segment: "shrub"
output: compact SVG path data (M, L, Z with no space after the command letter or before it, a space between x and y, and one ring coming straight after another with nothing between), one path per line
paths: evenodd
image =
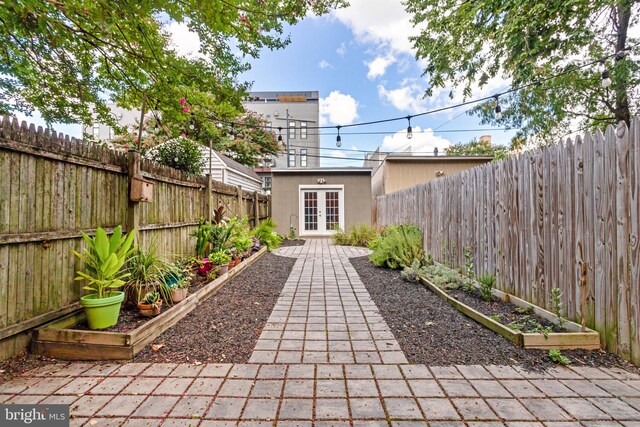
M477 279L480 284L480 293L484 301L491 301L493 293L493 288L495 287L496 279L495 275L484 275L477 278Z
M424 265L425 255L423 248L423 239L421 230L417 226L411 225L398 225L400 226L390 227L384 235L379 240L370 259L375 266L396 269L410 267L416 259L420 265Z
M357 226L353 226L346 231L338 230L333 237L334 244L339 245L354 246L367 247L371 241L375 239L378 234L375 228L367 224L362 224Z
M414 282L415 283L419 282L421 276L426 276L426 267L421 266L419 260L414 260L411 266L404 268L401 274L402 278L410 282Z
M281 245L283 238L274 231L277 225L271 218L268 218L260 222L259 226L254 229L254 236L260 241L261 245L265 245L270 252L276 249Z
M440 264L433 264L428 266L424 269L425 273L425 277L435 285L446 290L458 289L460 288L464 290L472 288L472 281L455 270Z
M204 164L204 159L198 143L186 138L176 138L157 146L150 150L148 156L153 160L161 164L183 171L189 175L201 175Z

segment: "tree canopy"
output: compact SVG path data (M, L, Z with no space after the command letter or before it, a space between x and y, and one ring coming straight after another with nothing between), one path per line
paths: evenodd
M472 140L466 143L460 143L450 146L445 149L446 155L451 156L491 156L497 159L506 157L508 153L507 147L496 145L492 145L490 139L481 139L473 138Z
M424 73L430 83L426 95L431 95L435 88L453 87L463 91L467 99L475 95L472 88L486 86L492 78L503 78L514 87L529 85L524 89L499 98L503 117L498 121L494 116L495 100L477 106L471 113L481 116L482 123L507 126L518 130L513 142L520 143L526 139L550 143L567 132L568 125L579 121L584 128L590 129L621 121L629 122L631 115L637 114L640 104L638 85L640 81L637 40L629 37L629 29L638 24L639 1L635 0L487 0L482 2L463 0L406 0L406 10L413 15L413 23L422 30L413 40L418 57L427 63ZM612 82L609 87L602 87L602 74L606 69ZM600 66L580 67L586 63L606 58Z
M31 112L37 108L48 123L91 123L95 112L101 122L116 126L116 122L106 107L106 102L115 102L124 108L139 109L146 93L148 109L159 112L164 122L183 125L191 120L185 106L202 117L228 119L242 113L241 102L248 85L238 81L238 75L249 68L244 58L251 56L256 57L263 48L277 49L286 46L290 40L283 32L284 25L293 24L311 13L322 14L345 4L343 0L287 0L277 1L255 0L154 0L142 1L120 0L14 0L2 2L0 13L0 112ZM183 56L171 45L170 24L183 24L200 37L200 55ZM180 99L188 99L188 105L181 104Z

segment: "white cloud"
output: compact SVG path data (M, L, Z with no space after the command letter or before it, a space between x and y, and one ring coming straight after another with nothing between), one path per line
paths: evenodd
M345 158L347 157L344 151L336 150L329 152L329 156L335 158Z
M345 42L342 42L340 46L336 49L336 53L340 56L344 58L347 52L347 47Z
M323 59L323 60L320 61L318 65L321 69L334 68L329 62Z
M340 91L332 91L327 98L320 98L320 125L327 125L331 124L336 125L344 125L353 123L358 118L358 114L357 110L358 106L358 102L350 95L341 93Z
M171 45L176 49L177 53L185 57L199 56L200 42L199 36L194 32L190 31L186 23L181 23L173 21L167 28L171 36Z
M379 56L369 62L365 62L369 70L367 76L368 79L372 80L385 74L387 67L393 64L396 60L393 55L388 55L386 56Z
M413 55L414 51L409 40L410 36L419 34L419 28L415 27L410 21L411 16L405 12L402 0L350 0L350 7L339 9L333 12L333 16L350 28L358 41L364 43L372 43L385 46L394 51Z
M425 88L416 81L406 80L402 82L400 87L396 89L387 89L382 83L378 87L378 94L381 99L389 103L399 110L405 112L414 113L418 113L426 110L426 101L422 99L425 89Z
M385 137L380 147L380 151L401 152L409 154L422 155L428 155L434 152L434 148L438 148L439 152L444 154L444 149L451 145L450 141L434 134L432 129L428 128L423 130L418 126L413 127L413 139L407 139L405 128L390 136Z

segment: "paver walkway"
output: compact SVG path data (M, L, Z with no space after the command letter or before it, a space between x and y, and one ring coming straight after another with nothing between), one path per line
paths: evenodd
M297 261L251 356L249 363L400 363L407 363L407 359L350 262L349 257L368 255L368 249L328 245L328 240L308 240L304 246L280 248L277 255L297 257Z
M332 247L324 240L309 240L304 247L284 248L278 254L299 258L248 364L158 364L138 363L116 364L64 363L42 367L0 386L0 403L62 403L71 405L72 426L191 426L196 427L327 426L433 426L473 426L544 427L613 426L640 427L640 376L616 369L579 367L555 369L543 372L527 372L516 366L469 366L439 367L407 364L392 335L346 257L364 254L361 249Z

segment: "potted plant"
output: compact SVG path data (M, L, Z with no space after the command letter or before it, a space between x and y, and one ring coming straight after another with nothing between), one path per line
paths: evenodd
M179 279L171 288L171 295L173 303L179 302L183 300L187 297L189 284L191 278L188 275Z
M81 297L81 304L84 308L89 328L94 329L102 329L110 327L117 323L122 302L125 296L124 292L115 290L125 284L124 279L130 274L120 271L129 256L134 237L135 229L123 236L121 226L117 226L110 239L102 228L97 229L95 237L91 238L86 233L81 234L87 245L82 254L72 251L75 255L84 261L86 272L78 271L75 280L86 280L87 284L82 288L94 292Z
M213 264L218 266L220 276L227 273L231 259L229 255L224 251L217 251L209 255L209 258Z
M132 249L131 255L124 264L125 271L129 274L125 285L123 289L127 297L127 301L134 306L149 292L156 291L160 292L162 298L166 301L170 298L170 287L172 283L177 281L179 274L174 272L175 268L158 255L156 244L152 244L146 249L137 246Z
M162 303L159 292L154 291L152 292L148 292L144 297L142 301L138 303L138 307L142 316L146 317L150 317L158 315L161 311Z

